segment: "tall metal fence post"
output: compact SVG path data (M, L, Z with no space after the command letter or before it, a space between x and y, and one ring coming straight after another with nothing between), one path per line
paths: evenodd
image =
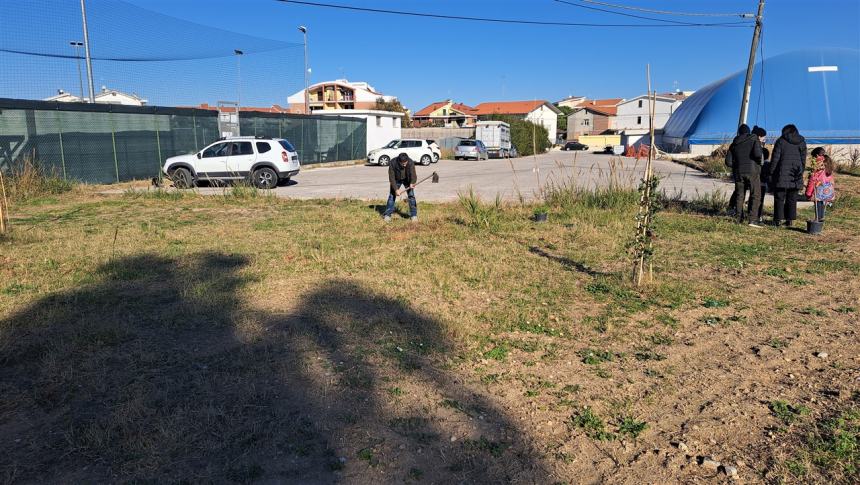
M156 140L157 144L158 156L158 166L157 175L158 179L161 179L161 168L163 164L162 159L161 152L160 137L158 123L158 116L156 113L153 117L155 128Z
M116 181L119 182L118 160L116 147L114 119L113 112L110 112L111 131L113 154L114 161L115 163L115 167Z
M192 119L193 127L192 126L194 140L195 148L195 152L199 150L198 142L197 137L197 132L196 115L192 115Z
M350 123L353 129L350 134L351 147L350 148L350 155L351 159L358 159L354 157L356 154L354 150L355 134L355 123Z
M63 179L67 180L66 168L64 152L63 132L62 127L62 123L61 119L59 115L59 111L55 111L55 117L57 125L59 137L59 145L61 157L61 162L63 174Z
M342 121L339 117L335 126L335 151L336 149L335 157L335 161L340 161L339 150L339 149L341 142L338 141L339 135L339 128L341 125Z
M282 126L284 119L282 118L278 118L278 134L279 138L283 138L282 130Z

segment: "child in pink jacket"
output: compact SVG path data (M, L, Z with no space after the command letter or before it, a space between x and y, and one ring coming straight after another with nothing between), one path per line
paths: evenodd
M806 189L807 199L815 201L816 217L818 221L823 221L825 216L825 210L827 205L831 205L835 198L834 171L834 165L830 156L825 153L823 149L819 147L812 151L814 166L812 175L809 178Z

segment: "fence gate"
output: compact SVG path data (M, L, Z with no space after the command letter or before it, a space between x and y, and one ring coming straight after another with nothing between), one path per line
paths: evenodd
M219 114L218 119L219 132L221 137L240 136L239 105L237 102L225 101L218 101L217 104Z

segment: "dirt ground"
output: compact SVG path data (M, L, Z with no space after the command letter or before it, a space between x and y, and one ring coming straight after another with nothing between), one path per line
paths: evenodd
M4 483L144 482L201 483L857 483L860 373L858 314L860 307L860 181L847 176L840 186L842 196L819 238L788 229L753 229L691 204L664 209L658 221L653 283L640 290L629 285L627 250L635 206L622 201L579 201L553 208L547 225L529 222L530 207L510 205L481 219L455 204L421 204L421 223L411 226L404 217L384 226L374 205L353 201L286 201L253 195L201 197L166 194L95 196L93 188L13 206L13 232L0 240L0 477ZM836 436L847 448L810 444L809 431L842 412L849 416Z

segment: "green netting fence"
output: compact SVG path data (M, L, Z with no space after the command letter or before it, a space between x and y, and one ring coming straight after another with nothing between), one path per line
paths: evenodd
M219 138L218 111L185 108L109 105L0 99L0 170L7 170L15 163L29 156L43 167L67 179L90 183L110 183L157 177L166 158L176 155L196 152ZM286 138L296 147L303 164L330 163L340 161L362 159L366 156L366 124L363 119L344 117L310 116L242 111L240 119L241 134Z

